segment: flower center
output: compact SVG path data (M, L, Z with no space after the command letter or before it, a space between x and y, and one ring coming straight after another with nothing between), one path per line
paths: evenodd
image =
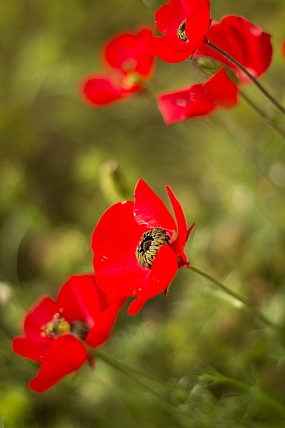
M177 34L178 38L182 41L186 41L189 40L189 39L186 34L185 29L186 24L186 20L184 20L179 26L177 30Z
M138 245L136 249L136 257L139 263L144 267L150 269L157 254L162 245L169 244L170 237L167 234L166 230L159 228L154 228L154 229L144 232Z
M85 340L88 333L90 329L89 328L87 324L83 321L75 321L71 323L71 325L70 332L74 335L82 340Z
M87 325L84 321L75 321L70 324L62 317L60 313L53 314L52 320L41 327L42 332L41 333L41 337L47 337L56 339L64 334L71 333L80 339L85 340L86 337L89 331L89 327Z
M41 336L44 337L49 337L57 339L60 336L69 332L71 327L69 323L62 317L60 313L57 313L53 315L51 322L49 322L41 327L42 333L41 331Z

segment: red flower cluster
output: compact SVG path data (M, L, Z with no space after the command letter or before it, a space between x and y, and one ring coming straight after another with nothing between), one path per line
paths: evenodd
M194 55L195 60L204 73L214 75L204 84L197 84L188 88L160 94L157 99L159 109L164 119L165 123L169 124L189 118L201 117L206 116L212 113L218 108L230 108L237 104L238 89L233 80L242 84L250 82L248 77L238 69L235 65L213 49L206 42L199 46ZM227 16L219 23L212 23L207 32L207 39L233 57L239 62L255 77L259 77L266 71L270 64L272 55L272 46L270 40L270 35L263 32L260 28L255 26L244 18L233 16ZM222 67L226 68L228 75L225 71ZM213 74L218 70L217 74Z
M109 104L115 101L122 100L139 91L144 87L143 80L150 79L153 70L154 60L150 52L150 44L152 37L151 29L145 28L134 34L124 33L111 40L104 49L103 53L103 57L108 69L106 73L90 75L83 83L82 88L82 95L94 106L100 106Z
M210 25L210 4L209 0L169 0L169 2L160 7L155 13L155 24L157 28L164 36L154 37L151 45L152 53L167 62L174 63L183 61L191 56L196 49L206 40L207 35L207 31Z
M164 291L165 294L179 267L184 267L190 265L184 253L184 248L189 235L194 225L187 229L186 221L180 204L170 188L166 187L176 218L177 224L162 201L141 178L136 185L134 196L135 202L130 201L120 202L113 205L102 215L93 233L91 247L94 253L93 264L97 282L107 295L110 301L122 297L139 297L130 304L128 313L132 315L138 313L147 300Z
M237 104L238 87L230 80L223 68L204 84L196 84L188 88L182 90L164 93L159 95L157 99L159 109L166 124L170 124L175 122L182 121L186 119L206 116L212 113L218 108L230 108Z
M272 47L270 39L270 35L262 31L262 29L254 25L243 17L233 16L227 16L219 22L213 22L207 33L208 40L230 55L246 68L255 78L260 77L268 68L271 62L272 54ZM206 42L196 50L194 57L196 59L200 57L209 57L221 63L221 66L225 65L235 73L241 84L250 83L248 77L238 69L235 65L213 49Z
M81 276L72 276L63 286L56 301L47 296L41 299L28 313L24 322L24 328L25 336L16 337L13 341L13 350L20 355L31 359L41 364L40 370L35 378L30 381L30 388L35 391L42 392L49 388L66 375L80 368L88 358L88 352L84 344L94 348L105 342L111 329L120 308L125 302L125 298L120 298L109 304L107 297L96 283L94 275L83 275Z

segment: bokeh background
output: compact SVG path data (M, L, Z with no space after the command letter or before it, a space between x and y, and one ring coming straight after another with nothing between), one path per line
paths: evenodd
M2 0L2 63L3 67L1 191L1 234L0 415L0 428L39 428L112 427L116 428L233 427L285 427L279 413L261 403L254 391L244 394L225 385L206 385L201 375L211 367L229 376L252 385L259 385L272 397L285 405L285 361L284 344L280 338L205 280L187 269L178 272L165 302L160 295L150 301L136 318L128 316L125 308L121 313L110 340L102 349L105 353L154 375L188 392L187 407L193 415L193 420L185 417L174 407L170 407L100 360L92 372L86 364L75 376L69 376L46 393L36 394L27 389L28 381L37 373L38 365L12 353L11 338L21 332L23 318L28 308L45 293L56 297L59 288L70 275L92 271L92 256L89 244L93 229L104 210L119 199L124 188L124 197L132 199L135 182L141 177L167 202L165 184L170 185L182 204L189 224L197 222L186 249L190 262L211 273L262 310L271 319L285 326L285 160L284 141L242 101L235 109L218 112L210 118L165 126L156 105L154 93L202 81L191 63L167 64L157 60L154 77L150 83L153 91L144 91L126 101L106 108L91 109L80 98L80 85L84 76L103 69L99 51L107 39L122 31L133 31L146 24L153 27L153 12L164 2L157 0L47 0ZM212 0L212 17L217 20L228 14L242 15L272 35L274 52L272 65L262 80L267 89L284 102L285 60L281 58L280 43L284 37L285 7L284 0ZM250 84L243 90L281 125L282 118ZM170 399L179 404L179 392L174 390Z

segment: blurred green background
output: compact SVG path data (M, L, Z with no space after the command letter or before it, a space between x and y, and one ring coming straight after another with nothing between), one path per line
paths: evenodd
M167 202L165 184L170 185L182 204L189 224L197 222L186 249L190 262L215 275L266 313L268 317L285 326L285 160L284 141L242 101L235 109L218 112L210 118L165 126L156 105L155 93L145 90L129 100L107 108L93 109L86 106L78 95L83 76L103 69L99 53L105 40L122 31L133 31L146 24L153 27L153 12L164 2L156 0L46 0L2 0L1 6L3 84L2 105L1 214L2 231L1 245L0 428L96 428L248 427L285 427L279 413L261 403L254 391L245 395L225 385L205 385L200 376L208 367L213 367L226 375L263 388L270 396L285 405L285 361L284 344L276 334L263 326L205 280L189 270L179 270L165 302L160 295L149 302L138 316L130 318L123 309L109 341L102 349L108 354L167 381L188 393L187 401L181 404L193 414L192 420L181 414L178 407L170 407L98 359L95 371L84 366L76 376L69 376L46 393L36 394L27 389L28 382L37 372L37 365L14 354L11 349L11 338L20 333L25 312L43 294L57 295L59 288L72 273L92 272L92 255L89 246L91 234L100 216L117 199L110 183L110 169L116 164L131 200L136 181L141 177ZM280 42L284 38L285 0L212 0L212 17L217 20L228 14L242 15L272 35L273 63L261 82L280 99L284 98L285 63L280 54ZM167 64L157 60L155 73L150 85L156 93L202 81L191 63ZM248 86L243 90L281 124L282 119L253 86ZM174 390L170 399L179 405L179 390Z

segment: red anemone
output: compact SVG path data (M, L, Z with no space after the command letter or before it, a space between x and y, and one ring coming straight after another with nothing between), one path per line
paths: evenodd
M162 201L141 178L135 188L134 196L135 202L127 201L114 204L103 214L94 230L91 246L94 253L93 264L98 284L107 295L110 301L122 297L138 297L129 307L128 313L132 315L138 313L148 299L166 290L176 273L179 267L185 267L190 264L183 250L194 223L188 230L182 207L171 190L167 185L166 189L176 217L177 224Z
M238 87L230 80L224 69L222 69L203 84L196 84L186 89L160 94L157 99L159 109L166 124L170 124L187 119L207 116L212 113L218 108L230 108L237 104Z
M106 73L98 73L89 76L84 81L82 87L82 93L85 99L94 106L103 106L112 102L124 99L140 90L144 87L144 80L150 79L153 69L154 59L150 52L150 42L152 38L152 33L150 29L144 28L134 34L125 33L118 36L111 40L105 47L103 51L103 58L107 68Z
M166 4L162 5L155 13L155 24L157 28L164 36L154 37L151 44L152 53L167 62L174 63L183 61L192 55L195 50L206 40L206 35L211 21L210 16L210 4L209 0L171 0Z
M37 392L41 392L51 387L64 376L78 369L88 358L88 352L83 343L95 348L105 342L111 329L120 308L124 302L125 298L120 298L109 304L106 296L96 283L94 275L83 275L81 276L71 276L61 289L56 302L48 296L44 297L34 305L25 317L24 326L25 336L18 336L13 341L13 350L20 355L31 359L41 364L40 370L35 378L30 381L30 388Z

